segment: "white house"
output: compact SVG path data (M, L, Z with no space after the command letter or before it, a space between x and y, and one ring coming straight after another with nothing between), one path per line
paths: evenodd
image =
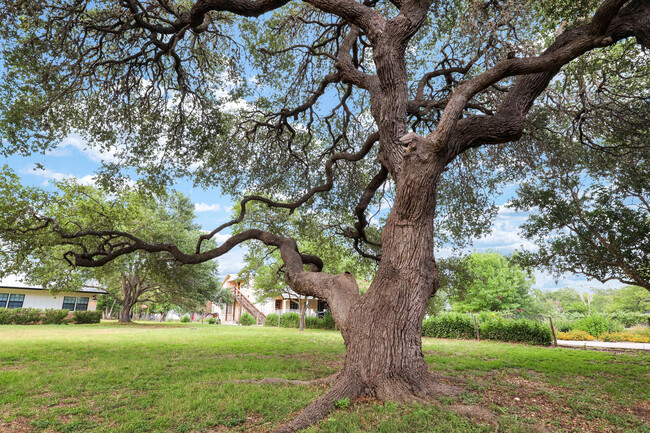
M35 308L43 310L46 309L67 309L71 311L82 310L95 311L97 307L97 297L101 294L106 292L101 289L92 287L84 287L76 292L60 292L55 294L41 287L33 286L25 284L15 279L8 278L0 281L0 308Z
M258 323L262 324L266 316L273 313L280 314L288 312L299 312L299 307L304 304L307 303L306 315L311 316L315 316L319 313L329 308L325 302L313 297L301 297L287 287L283 294L263 302L258 302L250 285L237 280L237 274L228 274L222 282L222 286L229 289L234 296L233 304L208 304L206 312L216 315L224 322L237 322L242 314L247 311L258 319Z

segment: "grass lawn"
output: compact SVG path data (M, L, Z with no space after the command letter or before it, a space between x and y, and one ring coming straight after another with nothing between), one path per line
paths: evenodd
M339 333L328 331L283 329L192 324L174 325L106 325L37 326L0 326L0 432L267 432L289 420L326 389L319 387L227 383L232 380L277 377L292 379L315 379L335 372L342 367L344 350ZM497 431L518 432L650 432L650 356L646 354L597 352L571 349L554 349L501 343L424 339L423 351L432 370L466 379L465 392L457 398L443 398L428 404L385 404L367 399L351 402L347 408L337 410L308 433L341 432L492 432Z

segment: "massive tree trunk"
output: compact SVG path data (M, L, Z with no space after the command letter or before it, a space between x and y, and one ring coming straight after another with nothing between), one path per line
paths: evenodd
M278 431L283 432L296 431L320 419L338 399L370 396L385 400L408 401L432 395L446 395L459 392L458 388L443 383L428 371L421 348L421 330L427 302L438 288L438 275L433 253L434 245L433 236L436 199L436 186L444 167L442 162L436 164L437 155L415 143L405 157L397 184L396 198L382 235L382 258L376 275L366 295L359 297L357 283L348 275L337 276L334 281L324 281L316 273L303 278L290 275L288 279L290 284L303 293L310 290L321 291L323 286L332 288L321 293L331 305L334 318L342 333L346 348L345 365L329 391L306 409L293 421Z

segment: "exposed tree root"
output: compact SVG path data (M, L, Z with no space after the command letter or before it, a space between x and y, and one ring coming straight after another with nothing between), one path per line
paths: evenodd
M382 378L372 383L362 383L356 378L352 378L348 375L341 375L331 388L322 396L305 408L294 420L278 429L273 433L294 433L316 423L328 415L337 401L345 398L354 399L361 397L371 397L385 401L393 401L405 403L412 402L430 403L432 398L460 395L463 389L447 382L463 382L460 379L427 373L419 377L419 380L410 382L402 378Z
M293 433L310 426L314 424L327 416L333 407L336 401L346 398L353 399L362 396L362 386L353 380L340 380L333 385L326 393L308 406L292 421L276 430L274 433Z

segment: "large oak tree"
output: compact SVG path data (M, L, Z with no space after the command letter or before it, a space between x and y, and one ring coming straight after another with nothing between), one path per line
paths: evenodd
M489 214L480 211L482 181L458 167L470 167L488 177L499 172L486 159L499 163L504 173L516 165L513 148L502 145L521 139L530 108L567 63L595 51L625 43L633 60L644 56L639 46L650 47L650 4L647 0L519 1L427 0L306 0L303 4L287 0L123 0L117 3L93 0L57 1L3 0L1 9L5 70L0 97L3 103L0 128L4 152L46 151L71 131L84 134L90 145L113 151L122 166L135 166L152 187L181 175L191 176L199 185L218 185L232 195L248 191L237 218L200 237L193 250L120 233L80 230L78 235L99 237L100 251L82 250L71 245L69 255L77 267L100 267L132 251L167 252L182 264L197 264L219 257L241 243L254 240L280 249L288 285L298 293L327 300L346 344L344 369L332 379L331 388L280 431L295 431L321 418L337 399L367 395L382 399L401 400L452 391L439 377L429 372L421 350L421 325L428 299L437 291L438 278L434 256L434 234L473 233L473 222ZM315 255L302 253L295 239L259 227L241 231L213 249L205 242L245 219L247 204L257 201L282 211L310 206L312 213L326 208L340 219L329 227L347 237L359 254L379 262L375 278L363 296L351 274L332 275L322 272L323 262ZM388 191L389 213L382 224L380 240L367 229L379 191ZM103 171L107 178L119 179L119 164L109 163ZM437 208L450 216L434 223Z

